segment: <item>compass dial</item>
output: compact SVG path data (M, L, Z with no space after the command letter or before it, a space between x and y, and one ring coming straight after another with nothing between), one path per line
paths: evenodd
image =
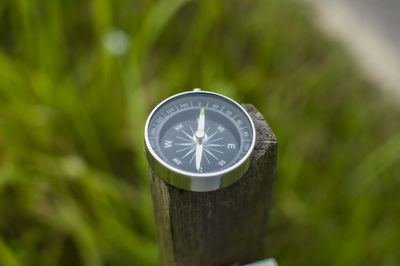
M254 145L254 127L248 115L240 105L226 97L218 94L200 91L181 94L171 97L159 105L149 117L146 128L146 144L156 158L164 165L177 172L189 175L208 175L235 168L235 165L240 164L249 156Z

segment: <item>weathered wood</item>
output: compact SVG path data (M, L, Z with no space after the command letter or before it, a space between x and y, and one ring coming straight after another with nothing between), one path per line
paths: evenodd
M151 186L160 252L162 265L194 266L199 265L230 265L235 263L243 264L266 258L266 246L267 224L272 194L277 158L277 141L272 131L256 108L251 105L242 105L249 113L255 124L256 132L256 143L250 167L246 174L237 182L232 185L220 190L208 192L195 192L187 191L171 186L165 182L151 170Z

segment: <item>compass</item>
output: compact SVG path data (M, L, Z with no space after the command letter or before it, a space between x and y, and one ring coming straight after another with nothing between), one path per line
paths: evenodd
M216 93L195 89L195 90L178 94L164 100L150 113L145 126L145 137L146 153L149 164L156 174L162 178L168 183L179 188L192 191L211 191L225 187L237 181L248 169L252 152L255 144L255 130L254 125L249 115L243 107L228 97Z

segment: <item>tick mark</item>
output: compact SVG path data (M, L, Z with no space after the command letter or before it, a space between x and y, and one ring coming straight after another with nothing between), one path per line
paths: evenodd
M183 159L193 152L194 152L195 148L193 146L192 149L187 152L181 159Z
M191 164L195 157L195 153L194 152L189 162L189 164Z
M192 146L188 146L190 147L186 147L178 150L175 152L180 152L184 151L188 149L192 149L194 147Z
M174 145L181 146L194 146L195 145L192 141L191 143L185 142L187 143L174 143Z
M208 163L209 165L210 163L210 162L206 153L204 151L203 153Z
M183 140L189 143L192 143L192 140L191 139L189 140L180 136L176 136L176 138Z
M218 129L216 132L212 134L208 137L208 141L215 135L218 133Z
M219 160L216 156L207 149L204 149L204 151L211 155L213 157L217 160Z
M186 131L182 129L182 132L190 139L193 137L189 135Z
M209 144L211 142L215 142L221 140L223 140L223 137L220 137L220 138L209 141L208 140Z
M208 147L207 149L217 152L221 154L223 154L225 153L214 148Z

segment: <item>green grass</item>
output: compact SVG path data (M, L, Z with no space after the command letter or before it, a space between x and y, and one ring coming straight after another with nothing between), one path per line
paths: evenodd
M368 82L340 45L325 37L311 23L312 13L300 4L290 0L219 1L211 0L195 1L175 0L153 1L84 1L2 0L0 7L0 265L157 265L157 250L146 162L143 153L143 128L146 117L154 106L167 96L197 87L225 94L239 101L252 103L263 113L279 139L279 163L271 217L268 255L276 258L281 265L397 265L400 261L399 201L400 143L400 109ZM130 40L128 52L120 56L110 53L103 45L106 33L115 27L125 32Z

